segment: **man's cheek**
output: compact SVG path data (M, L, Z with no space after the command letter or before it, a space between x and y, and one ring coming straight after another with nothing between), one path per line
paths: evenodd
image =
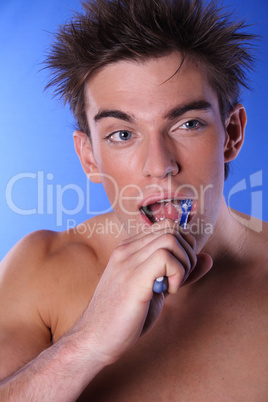
M102 183L112 208L114 209L117 206L119 199L120 190L117 181L111 176L106 174L103 176Z
M134 216L138 214L139 212L137 206L139 203L143 198L143 194L142 190L138 185L132 184L127 184L120 189L119 196L118 204L120 209L124 214Z

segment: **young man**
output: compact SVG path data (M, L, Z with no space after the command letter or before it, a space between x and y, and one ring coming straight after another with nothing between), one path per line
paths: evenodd
M169 0L98 0L85 4L85 15L80 15L60 31L48 62L56 73L52 83L70 104L80 127L74 134L75 148L86 173L92 181L103 183L114 212L85 221L82 227L60 233L41 231L26 237L5 257L1 267L0 321L1 325L0 399L4 401L127 401L204 401L227 400L264 401L268 399L267 374L268 364L267 341L267 273L266 260L267 224L258 232L259 222L250 220L251 227L239 223L227 208L222 193L229 162L236 158L243 143L246 120L245 110L239 102L239 87L245 84L244 71L252 61L247 46L250 36L239 32L240 23L234 24L217 12L213 5L204 10L200 1ZM193 200L186 230L180 227L181 200ZM157 277L167 277L168 289L162 293L152 292Z

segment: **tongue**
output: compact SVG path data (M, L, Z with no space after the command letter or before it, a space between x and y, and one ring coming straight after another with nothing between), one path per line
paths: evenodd
M150 207L150 211L153 216L155 222L158 222L164 219L170 219L177 222L180 222L182 212L180 204L173 203L169 201L170 202L157 203L151 204Z

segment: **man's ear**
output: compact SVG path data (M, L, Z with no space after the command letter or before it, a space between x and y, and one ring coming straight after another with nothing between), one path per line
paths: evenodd
M73 135L74 140L74 144L76 152L80 160L82 166L87 176L92 182L96 183L100 183L102 182L97 163L93 154L92 146L88 136L82 131L76 130Z
M235 159L239 153L240 150L243 144L246 124L247 120L246 112L244 107L239 103L230 113L227 119L226 124L226 139L224 147L224 154L225 162L229 162Z

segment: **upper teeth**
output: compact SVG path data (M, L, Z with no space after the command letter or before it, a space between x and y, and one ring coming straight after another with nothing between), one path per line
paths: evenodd
M175 202L175 200L173 199L164 199L166 200L162 200L155 202L158 203L171 202Z

